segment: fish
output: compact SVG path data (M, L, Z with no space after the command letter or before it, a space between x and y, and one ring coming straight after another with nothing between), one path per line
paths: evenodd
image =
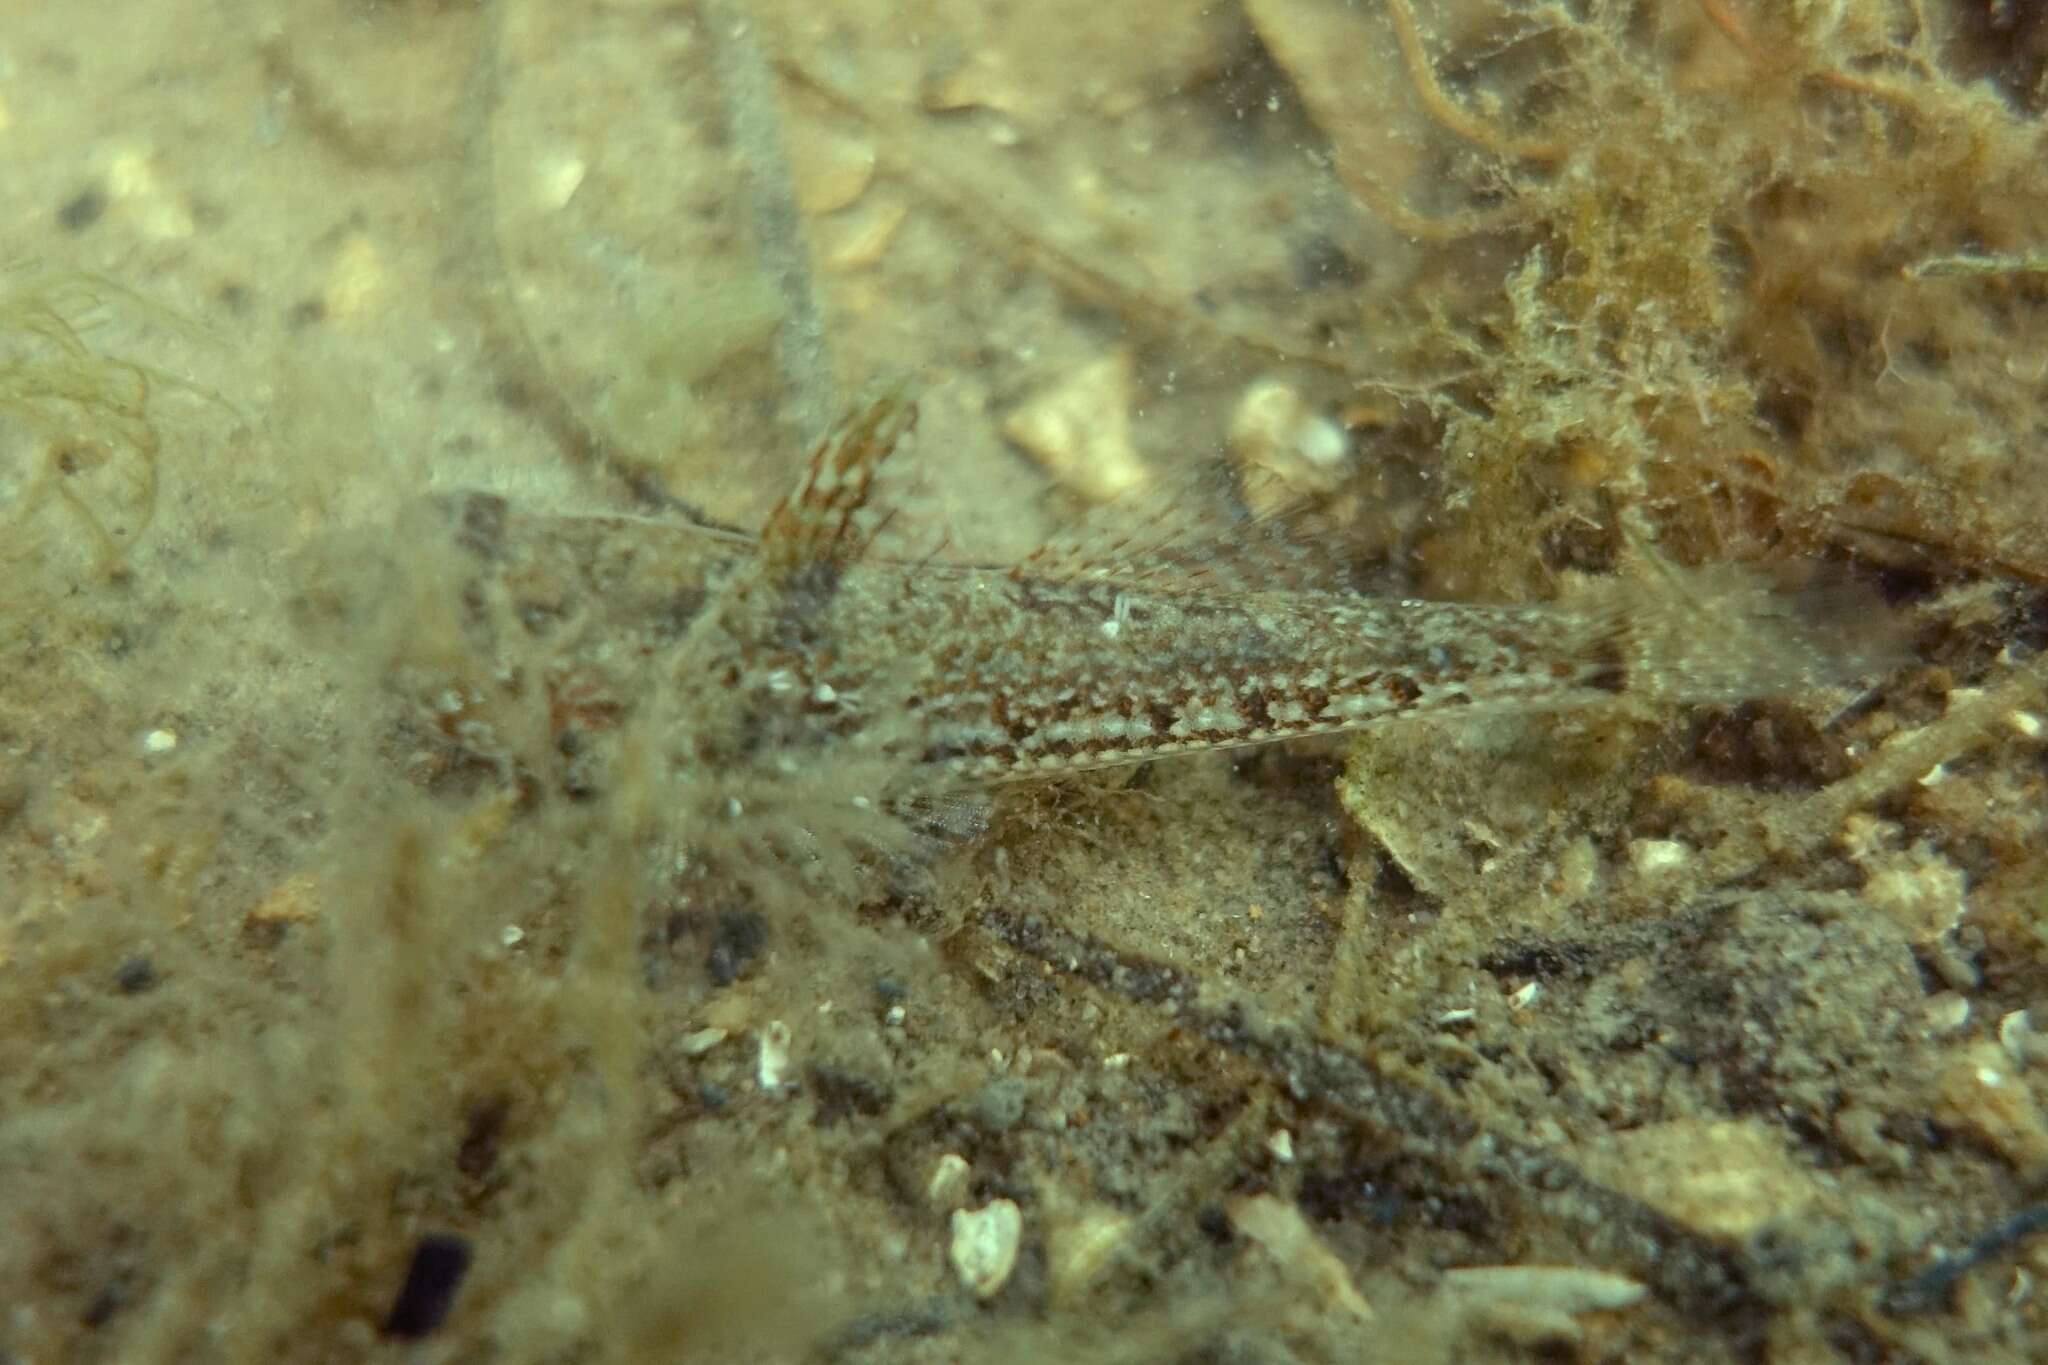
M1295 575L1204 574L1185 550L1167 571L1140 552L1089 559L1045 551L1009 565L899 552L885 476L916 428L915 403L889 397L855 415L817 445L804 478L753 534L683 519L526 512L498 493L467 491L439 499L441 523L457 554L465 628L488 668L438 693L438 733L505 769L504 733L544 737L525 749L526 781L585 796L602 789L628 749L657 756L657 784L686 845L783 865L852 864L860 847L906 848L907 810L941 811L956 793L1361 729L1403 718L1613 706L1619 699L1720 700L1791 691L1839 679L1844 661L1779 597L1757 586L1666 574L1650 585L1598 585L1565 602L1505 605L1421 600L1302 585Z

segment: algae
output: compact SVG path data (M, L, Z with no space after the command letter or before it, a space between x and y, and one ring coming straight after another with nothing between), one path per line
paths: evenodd
M0 412L20 423L33 450L17 454L7 482L10 522L5 565L19 575L51 547L49 529L36 523L49 504L58 504L91 539L98 572L109 575L119 569L125 548L144 535L156 509L160 432L150 416L152 389L162 387L166 376L144 365L100 352L87 341L93 318L114 304L139 305L139 297L108 279L17 264L0 271L0 337L7 349L0 357Z
M463 595L488 528L420 513L423 489L468 483L620 516L588 472L613 435L678 493L776 445L711 437L778 426L752 221L718 133L673 160L604 165L665 81L715 82L716 44L690 6L308 6L281 41L175 6L226 57L169 81L152 50L94 88L129 120L198 85L219 108L178 107L230 171L169 148L165 174L189 179L198 241L153 243L114 206L86 235L36 243L59 266L9 275L0 309L0 413L7 421L0 744L0 1352L27 1360L703 1359L2030 1359L2044 1340L2029 1208L2048 1136L2032 1022L2048 989L2041 799L2043 507L2042 23L2016 6L1308 3L1206 13L1175 43L1062 45L1063 2L1031 20L963 6L749 6L792 140L829 130L875 152L865 202L802 223L842 390L882 372L927 374L933 472L979 492L1020 484L994 432L1005 399L1126 345L1147 458L1213 450L1235 394L1276 371L1364 453L1340 502L1379 582L1521 599L1687 566L1824 564L1886 596L1912 635L1906 667L1771 702L1386 731L1351 747L1166 765L1131 779L1004 797L988 834L920 875L726 887L674 877L663 822L706 795L588 755L657 747L548 670L549 642L590 627L573 592L536 570L501 616ZM485 177L445 164L485 102L402 98L507 14L533 29L507 59L538 102L551 49L616 61L589 100L591 183L505 257L450 238L431 203L477 222L579 128L520 124ZM951 1276L932 1174L949 1155L967 1167L961 1199L1023 1209L1018 1268L984 1303ZM110 325L155 293L254 301L206 320L251 336L209 384ZM1649 1289L1635 1306L1588 1312L1454 1289L1447 1267L1595 1267ZM300 244L342 231L372 242L399 281L368 319L285 322L323 284ZM470 1248L444 1321L414 1328L393 1312L420 1247ZM690 204L699 276L637 292L677 199ZM554 241L636 261L627 298L545 264ZM237 141L255 89L311 187ZM388 71L306 70L284 58L341 30ZM0 187L0 202L71 174L72 133ZM617 334L603 347L565 325L570 293ZM1370 90L1382 130L1360 130L1333 81ZM527 355L476 323L511 297ZM253 413L236 440L177 407ZM1284 1254L1246 1210L1294 1210ZM1028 528L1046 512L1022 498L991 513Z

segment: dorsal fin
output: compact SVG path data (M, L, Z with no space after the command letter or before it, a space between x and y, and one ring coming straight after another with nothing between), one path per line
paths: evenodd
M1235 481L1221 465L1200 465L1171 479L1096 506L1008 570L1015 576L1069 581L1103 579L1158 591L1340 590L1351 585L1340 537L1332 535L1311 499L1301 498L1253 512L1238 498ZM818 444L803 481L768 515L761 532L761 566L775 580L800 571L835 575L873 550L892 560L913 563L944 557L953 540L942 518L928 521L915 462L889 458L906 447L919 419L915 401L893 392L850 415Z
M879 468L917 425L916 403L894 394L873 403L843 421L819 443L803 481L770 513L761 531L761 556L770 569L784 572L806 565L828 564L843 567L862 556L890 514L870 507Z
M1067 581L1101 579L1164 592L1332 591L1350 587L1351 573L1343 553L1343 538L1325 523L1314 501L1303 497L1256 513L1241 503L1230 474L1219 466L1203 466L1094 507L1011 568L1013 576Z

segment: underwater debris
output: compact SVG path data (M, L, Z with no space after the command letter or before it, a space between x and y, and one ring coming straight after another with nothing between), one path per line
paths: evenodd
M1966 253L1933 257L1902 267L1902 273L1906 278L1915 280L2048 273L2048 252L1982 255Z

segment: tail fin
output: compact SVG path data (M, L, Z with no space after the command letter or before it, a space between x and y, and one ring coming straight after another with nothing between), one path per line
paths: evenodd
M1733 564L1689 571L1655 560L1651 576L1596 590L1588 623L1599 646L1621 660L1629 692L1665 701L1727 702L1847 685L1894 668L1907 657L1901 623L1873 591L1839 578L1787 591L1775 588L1760 574Z

